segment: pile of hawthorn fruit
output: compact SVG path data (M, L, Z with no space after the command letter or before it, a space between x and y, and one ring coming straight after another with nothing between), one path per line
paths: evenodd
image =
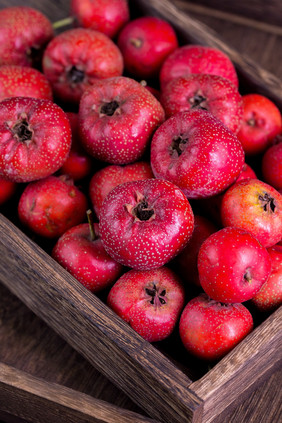
M167 21L153 16L131 18L126 0L103 1L72 0L70 14L74 20L70 27L57 33L49 19L37 10L27 7L8 7L0 10L0 201L1 208L18 193L16 214L25 231L52 242L51 256L92 292L107 292L106 303L138 333L149 342L162 341L177 332L184 347L191 355L210 361L220 359L254 328L253 307L260 313L275 310L282 302L282 121L280 111L271 100L257 93L240 94L236 69L228 56L217 49L193 44L180 45L174 29Z

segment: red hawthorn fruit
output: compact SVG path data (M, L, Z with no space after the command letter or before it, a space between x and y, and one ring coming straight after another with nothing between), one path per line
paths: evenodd
M259 241L262 245L268 248L279 242L282 238L282 195L270 185L258 179L250 179L240 181L227 189L223 196L221 203L221 208L220 213L223 226L234 226L245 230L253 234Z
M2 65L0 68L0 101L6 98L13 97L30 97L51 100L53 100L53 95L51 86L49 82L46 78L43 73L33 68L24 66L14 65Z
M42 53L48 43L54 35L52 24L46 16L39 11L33 8L24 6L15 6L13 7L7 7L0 10L0 65L16 65L36 67L41 64Z
M73 112L66 112L70 122L72 134L72 143L70 152L67 158L60 169L60 174L64 174L67 175L75 181L79 181L86 177L91 173L93 166L93 157L89 156L83 147L79 137L78 122L78 114Z
M160 100L168 117L180 112L200 109L209 111L211 113L226 125L232 132L237 133L240 127L243 114L242 102L242 98L236 86L226 79L218 75L204 74L192 74L187 76L176 78L166 84L162 91Z
M167 57L162 66L160 72L160 80L161 88L163 89L167 83L173 79L181 76L185 76L198 73L219 75L229 80L238 88L238 78L236 70L230 58L224 53L218 49L212 47L189 44L179 47Z
M138 180L148 179L154 177L149 163L143 161L130 164L124 166L112 165L107 166L96 172L92 177L90 181L89 188L89 195L95 212L97 217L99 217L101 207L103 202L107 195L113 188L122 183Z
M156 178L166 179L179 187L189 199L198 199L213 196L222 192L236 180L244 164L244 152L238 139L224 124L207 111L199 110L176 113L168 119L154 132L151 144L151 167Z
M264 96L259 94L247 94L242 96L243 104L243 116L240 130L237 135L242 145L246 155L253 155L261 153L265 151L272 141L282 130L282 117L280 112L276 105L271 100Z
M76 187L71 179L64 175L57 177L52 175L37 181L31 182L26 186L21 195L18 205L18 214L21 222L33 232L43 237L50 238L58 238L68 229L82 222L86 218L87 204L87 197Z
M99 226L101 239L108 254L123 265L139 270L147 270L159 267L166 263L182 250L192 235L194 223L194 215L189 202L181 190L172 183L158 179L148 179L123 183L112 189L105 199L100 210L100 221Z
M178 40L175 31L169 22L154 16L143 16L130 21L124 26L119 35L117 43L123 55L125 68L135 79L142 78L152 78L158 76L161 67L164 61L178 46Z
M257 294L252 298L251 302L255 305L258 310L263 311L272 311L282 305L282 245L277 244L272 247L268 248L267 250L270 256L272 266L270 275L268 279L264 284Z
M278 191L282 189L282 140L280 143L269 146L263 155L261 164L262 174L264 181L270 185Z
M126 164L134 162L141 158L151 140L152 135L158 126L164 121L165 117L164 111L158 100L144 87L139 83L133 79L121 76L102 80L96 80L93 84L82 96L79 107L80 136L84 147L88 153L97 159L112 164Z
M98 231L98 223L90 227L88 223L82 223L69 229L59 238L52 251L52 257L58 262L83 285L92 292L98 292L112 285L118 278L121 274L123 267L109 256L106 252L102 244Z
M129 20L130 14L127 0L71 0L70 7L71 11L71 15L75 17L79 26L99 31L111 38L115 37Z
M48 176L57 171L62 165L68 156L71 146L71 129L69 121L65 112L57 105L49 100L37 99L25 97L12 97L2 101L0 109L0 176L15 182L28 182Z
M149 342L156 342L161 341L170 336L176 326L180 314L183 308L185 295L182 283L173 271L165 267L161 267L157 269L144 271L136 270L130 270L124 274L115 282L108 295L107 302L110 308L124 320L129 323L131 327L145 339Z
M242 229L234 227L226 227L210 235L202 244L199 250L198 257L198 268L200 284L207 295L214 300L226 303L239 303L247 301L253 298L267 280L270 274L271 268L271 261L268 252L252 234Z
M85 28L74 28L63 32L54 37L48 45L44 52L42 64L44 73L46 77L50 82L55 95L63 102L70 102L78 104L83 92L93 84L97 80L109 78L122 75L123 69L123 60L121 52L115 43L107 36L100 32Z
M225 304L212 300L205 294L202 294L197 297L189 301L182 313L180 318L179 329L180 336L183 344L188 351L195 356L208 361L212 361L220 359L230 351L244 338L253 330L253 319L251 314L247 308L242 304L238 303L232 304Z

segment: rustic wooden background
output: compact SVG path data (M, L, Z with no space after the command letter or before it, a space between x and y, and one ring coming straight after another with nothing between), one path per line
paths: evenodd
M144 414L138 407L62 340L5 288L0 283L0 361L48 381L58 383L128 410ZM226 42L239 51L248 55L262 66L280 78L282 77L282 2L278 0L268 0L267 4L262 0L255 0L231 2L226 2L222 0L197 0L189 2L182 0L173 0L180 9L213 28ZM231 415L225 417L224 422L233 423L278 423L281 419L282 412L281 371L277 371L244 402L235 409ZM35 0L0 0L0 7L16 5L29 5L39 9L43 12L53 21L66 17L69 5L69 0L44 0L40 2ZM22 422L24 421L2 413L0 418L4 422Z

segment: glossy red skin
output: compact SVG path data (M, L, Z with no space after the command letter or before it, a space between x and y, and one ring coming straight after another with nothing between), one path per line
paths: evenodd
M128 4L128 0L71 0L70 5L71 13L76 19L79 26L99 31L103 33L111 38L115 37L129 20L130 16Z
M165 113L159 101L144 87L133 79L122 76L105 80L96 81L88 91L84 93L81 99L79 109L80 133L81 139L86 151L97 159L112 164L128 164L136 161L140 159L145 151L151 140L152 135L157 128L165 119ZM114 101L118 102L119 106L111 116L101 112L102 107Z
M200 248L202 244L210 235L218 230L217 226L205 217L198 215L194 215L194 227L192 235L190 239L184 249L175 257L174 262L175 267L176 271L180 276L183 282L184 282L188 285L193 284L197 286L201 286L200 284L197 265L198 253Z
M204 360L211 361L217 360L223 357L230 351L244 338L253 330L253 320L251 312L241 303L225 305L208 298L205 294L201 295L189 301L181 314L179 326L179 331L182 342L186 349L192 354Z
M151 144L151 167L156 178L169 180L180 188L188 198L197 199L213 196L223 191L237 179L244 163L244 153L240 143L235 135L225 127L223 123L206 111L200 110L177 113L168 119L155 131ZM180 155L172 146L179 137L188 141L182 145L182 151Z
M66 112L69 119L71 125L72 137L72 143L70 152L67 158L60 169L60 173L67 175L75 181L79 181L82 179L87 177L92 172L93 166L93 158L89 156L83 147L79 137L78 124L78 113L70 112Z
M187 76L176 78L166 84L162 91L160 100L165 110L167 118L179 112L200 109L204 109L210 112L227 126L232 132L237 133L240 127L243 114L242 102L242 98L236 86L227 79L217 75L205 74L192 74ZM200 95L204 100L196 102Z
M282 303L282 245L276 245L267 249L270 256L272 268L271 269L271 273L268 279L257 294L251 300L258 310L262 311L272 311L279 307Z
M5 203L10 199L12 198L16 190L17 184L17 183L9 181L0 177L0 205L4 204Z
M0 68L0 101L6 98L20 96L38 98L42 99L53 100L53 95L51 85L44 75L36 69L30 67L15 65L2 65Z
M135 78L152 78L158 76L161 67L166 58L178 47L178 40L175 31L169 22L154 16L145 16L130 20L121 31L118 38L117 43L123 55L124 59L125 69Z
M1 102L0 115L0 175L11 181L18 182L28 182L49 176L58 170L62 165L68 156L71 146L71 131L70 124L65 112L57 105L50 100L46 100L23 97L14 97L6 99ZM22 141L15 131L15 125L23 125L22 122L26 122L27 129L31 132L27 140Z
M198 267L200 284L207 295L214 300L226 303L240 303L251 299L260 289L267 280L270 274L271 268L271 263L269 255L267 251L252 234L236 227L226 227L210 235L202 244L199 250L198 257Z
M86 196L80 191L68 177L63 176L57 177L52 175L48 177L28 184L21 195L18 206L18 214L22 223L35 233L43 237L50 238L58 238L67 230L73 226L77 225L85 219L88 204Z
M138 180L148 179L154 177L151 169L150 164L144 161L142 161L129 164L124 166L112 165L107 166L96 172L92 177L89 184L89 193L92 204L97 217L99 217L101 207L103 202L107 195L113 188L122 183Z
M270 185L258 179L247 179L239 182L230 187L224 194L221 204L221 218L223 226L235 226L246 230L253 234L259 241L264 246L268 248L279 242L282 238L282 195ZM269 201L263 201L264 198L269 198Z
M124 320L129 323L131 327L145 339L150 342L154 342L161 341L170 336L176 326L180 314L183 308L185 296L183 286L181 282L173 271L165 267L161 267L157 269L144 271L130 270L121 276L119 280L114 284L109 293L107 300L107 304ZM147 289L153 290L155 285L156 289L156 294L154 298L148 294Z
M269 146L263 155L261 165L262 170L263 180L277 190L282 190L282 142Z
M241 127L237 135L242 144L244 150L247 155L255 155L264 152L276 136L282 132L282 119L280 111L274 103L269 99L259 94L247 94L242 96L243 104L243 115Z
M47 44L52 38L54 34L52 24L46 16L39 11L33 8L24 6L15 6L0 9L0 65L10 65L33 66L36 64L34 58L32 49L35 49L42 53Z
M92 241L88 223L82 223L69 229L59 238L54 247L52 253L52 257L59 263L91 292L98 292L112 285L118 278L121 274L123 267L112 259L105 251L98 233L98 224L93 225L97 237Z
M83 92L87 89L98 79L103 79L122 75L123 69L123 60L121 52L114 42L108 37L100 32L85 28L74 28L63 32L54 37L44 52L42 64L44 74L51 84L55 95L62 101L67 102L78 103ZM81 78L73 78L71 70L74 66L79 71L84 72Z
M139 270L148 270L159 267L165 264L182 250L193 233L194 217L190 204L181 190L169 182L155 179L147 179L142 181L132 181L117 186L106 197L100 210L100 234L106 251L117 261L126 266ZM144 199L149 209L152 210L152 215L146 219L140 220L140 215L134 210Z
M189 44L179 47L172 53L168 57L163 64L160 71L160 82L162 90L166 84L173 79L182 76L199 73L219 75L229 80L238 88L238 77L234 65L228 56L218 49L212 47Z

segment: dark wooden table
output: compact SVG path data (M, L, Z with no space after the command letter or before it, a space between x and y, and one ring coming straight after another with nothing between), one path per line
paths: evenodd
M0 283L0 362L8 365L49 382L55 383L88 395L126 410L120 421L140 421L136 413L145 416L144 412L103 376L96 371L91 365L59 337L5 288ZM175 4L186 12L208 25L220 34L222 38L234 48L248 55L265 68L280 78L282 77L282 29L279 24L282 20L282 4L278 0L270 2L270 10L264 10L265 6L263 1L251 1L252 8L225 7L224 2L216 1L187 2L182 0L175 0ZM237 405L233 412L221 420L227 423L277 423L281 421L282 411L281 369L268 378L243 402ZM39 9L43 12L53 21L66 17L69 9L69 0L43 0L39 2L35 0L0 0L0 7L15 5L29 5ZM19 423L25 421L10 414L4 414L0 412L0 418L4 422L14 422ZM69 421L63 414L60 422Z

